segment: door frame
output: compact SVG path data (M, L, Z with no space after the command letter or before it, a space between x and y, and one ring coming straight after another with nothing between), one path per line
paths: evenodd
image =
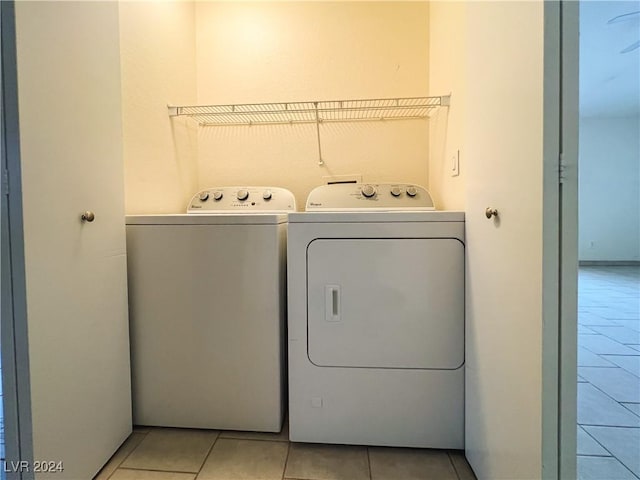
M545 2L545 36L544 153L543 274L543 341L542 364L543 373L542 434L542 479L575 479L577 475L576 461L577 375L577 284L578 244L577 228L578 184L577 168L578 140L578 30L579 2L563 0L558 2Z
M577 302L578 280L578 133L579 119L579 18L580 2L564 0L560 2L560 157L560 178L559 193L560 211L559 288L560 292L559 317L559 343L560 347L559 366L559 448L559 478L577 478Z
M579 6L578 2L564 0L559 2L545 2L545 87L544 148L545 152L543 270L543 308L544 314L542 364L543 373L542 458L542 478L547 479L568 479L577 477L576 455L577 381L577 303L578 269L578 75L579 42L578 31Z
M31 468L21 468L9 462L29 462L19 464L33 466L33 454L29 370L23 225L17 80L16 39L15 30L15 1L1 1L0 5L2 68L2 162L0 166L2 171L1 240L1 280L2 286L1 309L1 333L2 381L4 401L5 445L5 463L3 467L8 479L33 479L34 475Z

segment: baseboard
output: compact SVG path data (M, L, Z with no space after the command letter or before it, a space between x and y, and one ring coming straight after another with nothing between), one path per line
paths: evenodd
M579 260L579 266L640 266L640 261L632 261L634 260L626 261L621 261L599 260Z

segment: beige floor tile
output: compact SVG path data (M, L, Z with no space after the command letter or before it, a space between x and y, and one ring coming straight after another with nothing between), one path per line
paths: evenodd
M199 480L282 480L288 449L288 443L280 442L219 438L214 446L201 471L197 478Z
M220 438L231 438L238 439L257 440L280 441L287 442L289 439L288 422L285 422L281 432L277 433L258 432L236 431L220 431Z
M146 434L138 433L134 431L125 441L93 480L105 480L109 479L111 475L127 457L140 443L144 438Z
M369 455L372 480L457 480L457 475L446 451L418 449L398 448L369 447Z
M116 470L109 480L195 480L195 474L189 473L164 472L129 469L121 469Z
M476 477L465 456L463 451L449 451L449 455L460 480L476 480Z
M328 445L291 443L285 474L285 478L291 478L305 480L370 480L366 447L338 445Z
M200 469L218 435L217 431L194 430L184 429L153 429L148 433L140 444L128 457L121 466L125 468L197 473Z

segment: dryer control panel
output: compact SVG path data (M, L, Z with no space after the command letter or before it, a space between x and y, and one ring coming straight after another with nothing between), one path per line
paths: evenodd
M308 196L306 206L306 212L316 211L320 212L335 211L422 211L435 209L431 196L425 188L415 184L395 183L384 183L376 184L371 183L367 184L343 184L325 185L315 188Z
M206 214L219 213L239 214L248 213L252 214L267 213L279 213L294 212L296 208L295 198L292 192L286 189L278 187L246 186L234 186L230 187L215 187L200 191L192 197L187 210L187 214Z

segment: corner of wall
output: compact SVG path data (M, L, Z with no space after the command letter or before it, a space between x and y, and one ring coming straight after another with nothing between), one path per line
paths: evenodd
M466 71L466 36L465 32L466 14L465 2L438 2L430 2L429 13L430 24L429 31L429 89L430 95L451 95L451 105L438 111L430 120L429 157L429 187L439 209L462 210L465 205L465 158L464 141L466 85L468 79ZM453 158L459 156L458 176L452 176Z
M190 2L121 2L120 7L120 28L125 187L125 213L184 213L187 202L197 187L197 128L187 120L169 118L166 104L183 104L196 103L195 3Z

